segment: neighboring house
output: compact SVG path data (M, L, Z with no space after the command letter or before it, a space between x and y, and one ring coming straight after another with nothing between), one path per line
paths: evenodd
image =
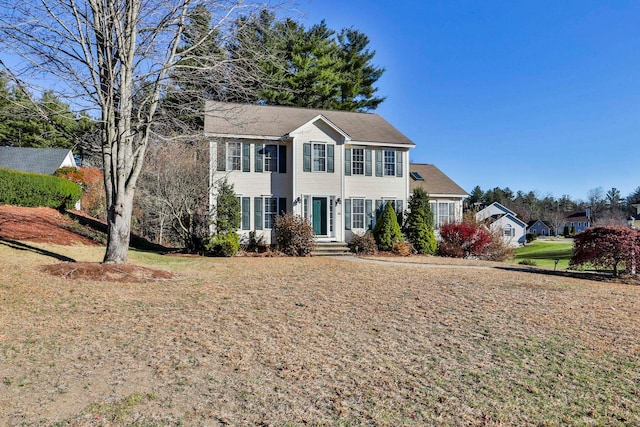
M515 247L525 243L525 239L527 224L522 221L518 218L516 213L496 202L495 202L476 213L476 220L486 223L492 232L499 232L502 236L504 242L510 246Z
M583 211L567 212L565 214L565 221L562 228L568 227L570 231L575 227L576 234L580 233L591 226L590 209L587 209ZM565 230L561 229L562 230L556 230L556 234L560 235Z
M630 205L632 206L636 209L636 213L629 216L628 221L629 226L636 229L640 228L640 202Z
M527 233L533 234L537 236L550 236L554 233L552 227L548 224L541 220L535 220L528 223L527 229Z
M309 220L318 241L349 242L354 233L362 233L371 228L386 202L390 202L399 213L405 208L409 191L409 151L415 144L380 116L375 114L270 106L210 102L206 104L205 135L210 141L211 165L213 183L225 177L231 182L241 203L241 235L246 236L253 231L267 243L271 243L274 217L282 212L292 212Z
M72 151L68 149L48 148L14 147L0 146L0 168L9 169L40 174L53 175L58 168L65 167L77 167Z
M463 200L468 197L468 193L435 166L431 164L424 164L410 163L410 192L417 187L423 188L429 195L431 210L434 216L434 228L438 228L442 225L453 222L461 222L463 217Z

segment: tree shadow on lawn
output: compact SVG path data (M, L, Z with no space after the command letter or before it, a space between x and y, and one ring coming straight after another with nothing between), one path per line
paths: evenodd
M558 270L554 270L539 268L515 267L507 267L497 266L493 268L501 270L515 271L528 273L558 276L567 277L598 281L616 281L611 272L589 271L578 271Z
M59 254L43 249L20 242L13 240L8 239L0 238L0 244L2 244L16 250L27 251L33 252L37 254L46 256L51 257L58 260L66 262L76 262L76 260L66 256Z

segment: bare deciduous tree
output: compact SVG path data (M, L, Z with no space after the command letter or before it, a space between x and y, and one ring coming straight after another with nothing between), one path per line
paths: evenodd
M566 220L565 213L560 211L549 211L544 214L544 220L551 226L553 234L557 235L563 231L563 226Z
M220 81L227 88L249 87L251 67L227 63L228 57L217 55L209 60L198 57L191 61L199 46L209 41L211 37L223 38L239 14L247 15L265 5L249 4L241 0L201 0L211 13L211 27L184 48L182 42L189 14L196 2L190 0L38 0L23 2L12 0L0 0L0 45L3 51L20 56L22 62L11 65L15 78L25 84L40 81L47 89L54 90L62 98L89 112L97 112L100 129L100 145L103 164L108 213L108 239L104 262L126 263L130 233L133 199L149 140L154 131L160 101L170 85L169 80L175 70L186 67L193 70L206 70L208 78ZM197 98L181 107L189 114L202 114L202 103Z

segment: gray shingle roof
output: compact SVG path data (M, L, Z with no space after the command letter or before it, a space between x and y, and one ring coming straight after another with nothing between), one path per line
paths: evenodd
M60 167L70 151L69 149L40 148L20 147L12 147L0 146L0 168L16 170L41 174L51 175Z
M449 195L468 196L468 193L446 175L434 165L430 164L424 164L410 163L410 172L418 172L425 180L421 181L410 178L410 191L417 187L421 187L429 194Z
M298 128L316 117L321 115L350 137L353 142L367 142L406 145L410 147L416 146L413 142L379 115L370 113L363 113L290 107L214 102L207 102L205 116L205 133L212 135L228 135L252 137L267 137L278 138L285 137Z

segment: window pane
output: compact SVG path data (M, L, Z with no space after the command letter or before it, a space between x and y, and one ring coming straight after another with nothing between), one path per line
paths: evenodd
M313 171L326 171L326 144L313 143Z
M273 222L274 218L277 214L277 210L278 200L277 198L264 198L264 216L265 214L264 223L264 228L268 229L273 228Z
M393 150L385 150L384 153L384 175L387 176L395 176L395 151Z
M357 175L364 175L364 149L360 148L353 148L352 151L352 174Z
M242 162L242 147L241 143L229 142L227 149L227 170L241 170Z
M266 145L264 148L264 156L263 154L264 162L264 171L278 172L278 145Z
M365 203L364 199L352 199L352 228L365 228Z

